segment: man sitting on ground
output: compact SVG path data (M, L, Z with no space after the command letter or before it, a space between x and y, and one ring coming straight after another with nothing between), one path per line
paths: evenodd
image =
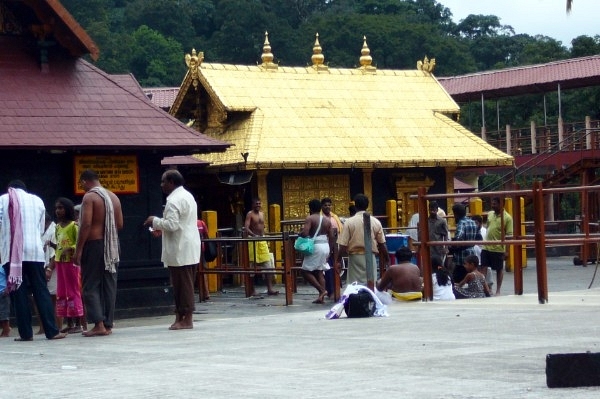
M397 299L407 301L422 299L422 281L419 267L411 262L412 252L408 247L399 247L395 254L397 264L390 266L379 281L377 285L377 290L382 291L389 289L392 296Z

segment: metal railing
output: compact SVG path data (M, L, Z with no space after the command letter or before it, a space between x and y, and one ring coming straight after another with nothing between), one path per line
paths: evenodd
M548 302L548 289L546 259L546 246L551 245L580 245L582 249L582 261L586 262L590 254L590 247L593 243L597 249L600 242L600 233L591 233L590 228L598 221L592 221L588 219L587 204L588 193L600 192L600 186L584 186L548 189L543 188L542 183L538 181L531 190L519 190L452 194L427 194L427 188L419 188L416 198L418 202L419 216L422 221L427 219L427 200L463 197L486 197L499 196L504 198L511 197L514 205L512 214L514 229L513 237L503 235L500 241L452 241L452 246L467 246L491 244L501 244L513 247L515 255L521 254L526 245L535 248L535 253L538 293L538 300L541 304ZM557 234L547 235L545 226L547 222L544 218L545 206L545 195L568 192L576 192L581 193L582 201L581 230L580 234ZM448 245L448 241L429 241L428 223L424 223L419 230L419 240L421 244L419 250L424 282L424 300L431 300L433 295L429 246ZM520 204L520 198L529 198L533 201L534 217L533 223L534 235L522 234L520 226L525 223ZM523 265L521 256L514 256L514 291L516 295L523 295Z

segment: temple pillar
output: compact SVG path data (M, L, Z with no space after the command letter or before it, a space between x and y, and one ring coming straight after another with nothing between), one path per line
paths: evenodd
M257 178L257 190L258 196L261 200L262 205L262 209L265 217L265 226L269 227L268 214L268 195L267 178L269 171L267 170L256 170Z
M397 207L397 201L395 200L387 200L386 203L386 213L388 224L387 222L387 227L390 228L395 228L398 226Z
M373 169L364 169L362 170L363 174L363 193L369 200L369 207L368 211L372 213L372 208L373 210L372 203L373 205L372 190L372 179Z
M270 204L268 208L268 215L269 223L268 227L270 232L274 233L281 232L281 206L278 204ZM274 256L274 260L282 259L282 249L283 241L277 241L271 244L275 248L271 248ZM278 274L275 277L275 282L278 284L282 283L282 276Z
M217 216L217 212L208 210L209 211L202 211L201 218L206 223L208 230L208 238L216 238L218 226ZM208 284L208 288L209 292L214 292L218 291L220 287L218 285L217 274L208 274L207 277ZM216 260L212 262L207 262L207 268L216 268Z
M445 177L445 181L446 193L454 193L454 176L456 168L452 167L447 167L445 170L446 174ZM446 214L450 214L453 205L454 205L455 198L448 198L444 201L446 201Z

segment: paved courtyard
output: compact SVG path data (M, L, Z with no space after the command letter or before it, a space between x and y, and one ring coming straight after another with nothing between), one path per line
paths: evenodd
M599 387L550 389L546 387L545 358L548 353L599 352L600 280L587 290L596 266L573 266L571 258L549 258L549 304L538 304L534 263L525 270L525 296L512 296L512 273L506 275L503 296L483 299L440 302L392 303L387 318L325 320L324 315L332 304L312 305L315 294L310 287L301 287L292 306L284 306L284 296L247 300L238 289L212 295L211 301L197 305L194 330L169 331L171 316L118 320L112 336L88 338L77 335L58 341L48 341L37 335L33 342L15 342L11 339L0 340L0 371L4 377L1 397L54 398L171 398L194 397L219 398L263 398L267 397L306 398L370 397L429 398L596 398L600 396Z

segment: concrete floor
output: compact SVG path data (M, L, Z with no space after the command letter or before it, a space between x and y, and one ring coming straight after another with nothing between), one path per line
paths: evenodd
M175 398L190 397L223 398L256 398L275 397L296 398L381 397L418 398L596 398L600 396L599 387L550 389L546 387L545 360L548 353L599 352L600 280L587 290L596 267L572 266L572 258L548 258L549 303L538 304L534 263L525 270L525 295L509 295L512 285L512 273L506 275L503 296L450 302L394 302L388 308L389 318L325 320L325 313L333 303L318 305L310 303L317 295L311 287L300 287L292 306L284 306L283 296L247 300L240 289L214 294L209 302L197 305L194 330L169 331L171 316L118 320L113 334L107 337L85 338L79 335L50 342L37 335L33 342L14 342L11 338L0 340L0 371L3 376L0 397L55 398Z

